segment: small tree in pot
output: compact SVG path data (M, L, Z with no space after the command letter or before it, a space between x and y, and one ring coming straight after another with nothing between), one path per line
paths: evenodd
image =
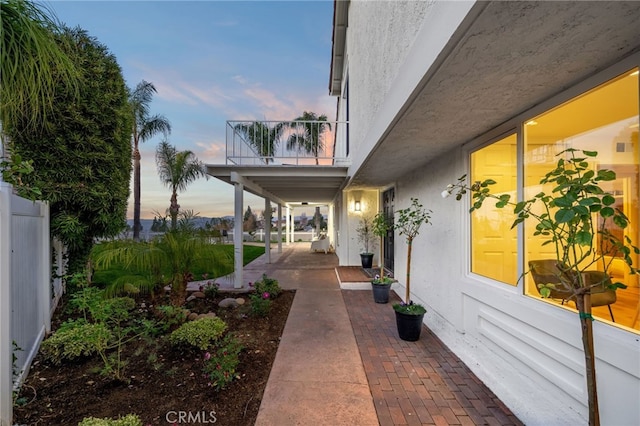
M393 228L399 231L399 235L403 235L406 237L407 247L406 290L405 301L392 305L395 311L399 335L404 340L414 341L419 339L422 324L422 320L426 310L422 305L414 304L410 299L411 295L410 284L410 276L412 245L414 238L418 235L419 230L423 223L430 223L432 210L424 209L422 204L420 204L417 198L411 198L411 204L408 208L397 211L398 218Z
M372 225L373 233L379 237L379 263L380 273L376 275L371 282L374 299L375 303L388 303L390 288L394 280L389 277L385 277L384 272L384 266L383 239L392 227L390 220L383 212L379 212L373 219Z
M356 229L358 239L363 249L360 255L361 257L362 267L366 269L371 269L372 267L373 254L372 249L374 249L376 244L375 235L373 231L373 219L365 216L361 218L359 225Z

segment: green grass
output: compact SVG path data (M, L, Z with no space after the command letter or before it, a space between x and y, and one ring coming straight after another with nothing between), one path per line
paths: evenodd
M135 275L137 271L125 268L123 264L115 265L105 270L95 269L91 282L100 286L108 284L115 281L119 277L130 275ZM265 253L265 246L243 245L243 265L246 265L258 257ZM204 279L202 275L207 274L207 279L212 279L232 273L234 269L232 261L227 269L218 274L209 271L202 267L195 267L192 272L194 276L194 280L199 280ZM222 255L225 255L232 259L234 254L234 246L230 244L217 245ZM100 252L102 248L98 243L93 249L94 254ZM169 274L169 269L165 272Z

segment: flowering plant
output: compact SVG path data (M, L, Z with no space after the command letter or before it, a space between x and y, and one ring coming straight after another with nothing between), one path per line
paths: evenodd
M575 301L580 319L585 360L590 418L590 424L598 424L595 366L594 362L591 305L591 290L598 286L606 286L612 290L627 287L622 283L611 283L607 271L614 259L623 259L632 274L639 273L638 269L633 267L632 251L637 255L640 251L627 236L620 238L611 230L623 230L629 225L629 220L622 211L615 206L615 198L600 187L600 183L617 179L615 172L607 169L591 170L587 159L597 157L597 152L569 148L561 152L555 168L547 173L540 181L540 185L552 186L551 194L541 191L530 199L513 203L509 194L491 194L490 186L496 184L492 178L466 185L466 175L459 178L457 183L448 185L441 195L445 198L455 193L456 199L460 200L468 191L473 195L470 213L480 208L488 198L496 200L496 208L512 207L515 217L512 228L530 218L537 222L533 236L543 236L543 245L552 245L555 249L558 284L567 295L565 299ZM542 284L538 286L543 297L549 297L555 284ZM590 270L599 265L601 279L590 283ZM533 207L542 205L540 210Z
M393 304L393 307L396 312L412 315L418 315L425 314L426 310L423 306L419 304L415 304L415 303L411 301L408 303L402 302Z

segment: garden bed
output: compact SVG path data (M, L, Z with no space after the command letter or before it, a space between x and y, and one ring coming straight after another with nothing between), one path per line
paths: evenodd
M213 299L198 299L185 305L195 312L214 312L227 323L228 329L242 344L236 380L222 390L216 390L203 372L203 351L185 351L169 344L166 338L141 338L127 344L124 349L123 358L126 362L125 381L110 380L99 373L102 364L98 356L56 366L43 360L41 355L37 355L20 395L20 405L14 407L14 423L21 425L77 425L84 417L115 418L131 413L137 414L145 425L159 425L187 423L186 419L191 419L191 424L208 424L242 426L254 424L271 368L294 295L294 291L283 291L273 302L269 314L265 317L251 315L250 299L246 297L246 304L232 309L218 308L217 303L227 295L220 293ZM137 300L138 312L142 315L148 314L153 307L151 303ZM53 321L58 324L65 319L60 313ZM184 416L182 423L179 416Z

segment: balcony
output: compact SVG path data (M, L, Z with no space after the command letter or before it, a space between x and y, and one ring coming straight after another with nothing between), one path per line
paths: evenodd
M310 166L314 165L323 166L348 166L345 149L339 141L346 141L348 129L348 122L328 121L227 121L226 132L226 161L228 165L247 166Z

